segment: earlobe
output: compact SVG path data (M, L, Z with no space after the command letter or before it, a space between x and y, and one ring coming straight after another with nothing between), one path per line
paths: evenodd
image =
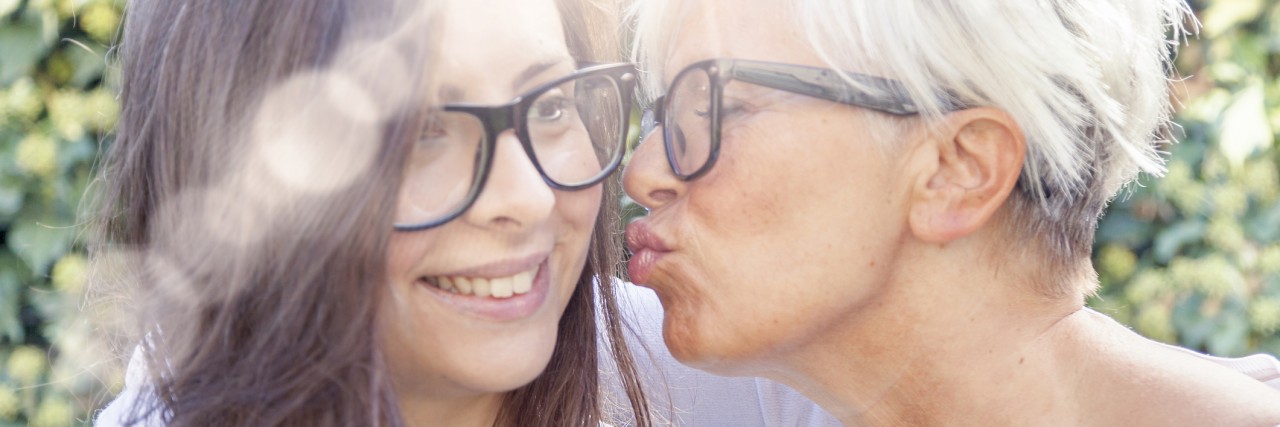
M918 179L913 187L908 221L914 235L920 240L935 243L944 243L970 235L987 224L1009 196L1021 172L1025 151L1025 138L1014 120L1001 110L983 107L963 110L948 114L926 142L929 149L918 151L920 155L930 157L920 159Z

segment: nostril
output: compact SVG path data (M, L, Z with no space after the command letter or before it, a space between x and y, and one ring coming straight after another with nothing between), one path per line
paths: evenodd
M514 218L506 216L500 216L502 217L497 217L490 220L491 224L496 227L519 227L522 223L520 221Z

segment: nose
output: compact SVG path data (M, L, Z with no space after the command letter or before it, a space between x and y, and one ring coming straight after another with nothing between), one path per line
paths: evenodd
M499 135L494 151L492 162L487 181L479 197L464 215L466 221L479 226L513 231L523 229L544 221L550 216L556 201L555 193L544 181L511 129Z
M623 183L625 192L639 204L651 210L659 209L675 200L684 193L686 184L674 175L666 161L662 127L658 126L650 130L636 150L624 171Z

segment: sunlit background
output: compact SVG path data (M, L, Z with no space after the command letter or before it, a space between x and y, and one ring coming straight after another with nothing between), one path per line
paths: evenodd
M1207 0L1191 2L1204 26L1200 36L1184 45L1177 64L1183 79L1173 85L1180 101L1178 144L1168 147L1169 173L1164 179L1145 177L1112 206L1100 225L1094 258L1104 287L1090 304L1152 338L1223 356L1280 352L1280 154L1273 144L1280 121L1280 5L1270 0ZM109 143L118 111L115 96L119 89L110 48L123 20L121 0L0 0L0 425L64 426L82 424L124 384L120 364L95 336L94 326L79 310L85 286L86 259L76 226L78 208L99 151Z

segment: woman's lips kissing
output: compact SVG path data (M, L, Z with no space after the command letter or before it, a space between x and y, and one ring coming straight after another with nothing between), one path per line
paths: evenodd
M628 264L628 272L632 281L638 284L648 284L650 274L653 268L665 254L671 251L666 245L661 238L651 231L647 223L642 219L629 224L626 229L627 245L632 254Z

